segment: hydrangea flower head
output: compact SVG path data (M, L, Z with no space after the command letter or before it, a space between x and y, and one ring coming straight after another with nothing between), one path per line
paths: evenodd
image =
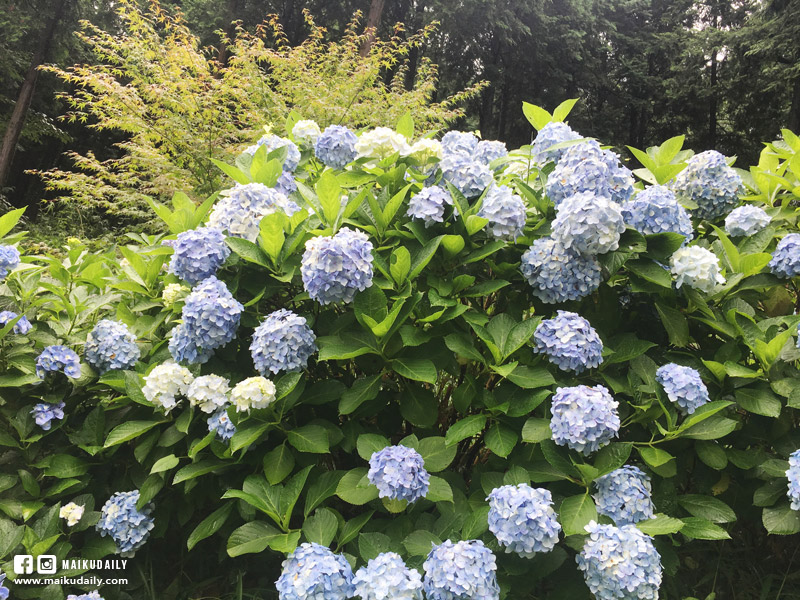
M551 362L562 370L580 373L587 369L596 367L603 362L602 354L603 344L598 334L586 319L573 312L559 310L556 317L541 322L534 332L534 352L545 354Z
M78 524L84 513L85 508L83 505L79 505L73 502L70 502L60 508L59 517L66 520L68 526L72 527Z
M324 165L337 169L341 169L354 160L358 154L355 147L358 140L357 136L350 130L346 127L338 125L331 125L326 128L318 138L314 147L315 155Z
M280 600L345 600L351 598L354 592L352 568L342 554L336 555L328 548L315 543L303 543L294 550L282 564L282 572L276 584Z
M430 481L429 474L424 465L424 458L415 450L402 445L386 447L372 454L368 474L369 481L378 488L380 497L395 500L406 500L410 503L425 497L428 491Z
M143 546L154 526L154 520L151 515L153 508L151 504L139 510L135 507L141 494L138 490L127 492L118 492L112 495L102 507L100 519L96 526L102 537L110 536L117 545L117 553L125 557L134 556L136 550Z
M422 587L422 580L418 571L407 567L400 556L393 552L380 553L376 558L369 560L368 564L357 571L352 581L355 587L355 595L363 600L423 600Z
M52 345L44 348L40 355L36 358L36 375L43 380L48 372L62 372L67 376L74 379L80 377L80 360L78 356L74 351L67 347L62 345Z
M287 155L283 165L283 169L292 172L296 169L301 157L299 149L291 140L272 134L266 134L260 138L256 145L250 147L244 152L253 155L260 146L266 146L266 150L267 154L284 146L287 150Z
M24 335L30 332L32 328L32 325L28 319L23 315L14 325L11 330L12 333L19 335ZM11 311L2 311L0 314L0 328L4 327L11 321L17 318L18 314Z
M165 286L162 292L162 300L165 307L170 307L182 297L184 293L190 291L190 288L177 283L170 283Z
M601 385L592 387L580 385L573 387L558 388L552 399L552 409L553 416L550 423L553 441L558 444L588 455L608 444L618 433L620 426L620 419L617 411L618 403L613 398L607 388Z
M291 216L300 210L299 206L279 190L260 183L239 184L222 193L222 198L216 202L209 216L207 227L224 232L233 237L239 237L254 242L260 233L259 225L262 218L279 210L284 212L287 216Z
M297 144L304 148L312 148L321 134L320 126L313 120L304 119L296 122L293 127L291 134Z
M145 378L145 384L141 390L148 401L161 407L168 413L176 406L179 398L186 395L194 377L189 370L175 363L164 363L153 368Z
M546 303L556 303L583 298L597 290L601 282L601 265L594 256L582 255L566 249L558 242L551 238L538 238L522 256L520 268L522 274L531 286L533 294Z
M424 188L410 199L408 207L407 215L412 218L423 220L427 229L434 224L443 222L443 218L445 207L453 204L452 199L448 191L438 186L432 186Z
M617 249L620 236L625 230L624 219L619 205L603 196L598 196L590 192L583 192L567 197L559 206L556 218L552 223L553 237L565 248L581 254L592 255L604 254Z
M638 466L626 465L596 479L594 483L598 492L594 497L598 512L611 518L617 526L632 524L652 518L654 514L654 507L651 497L651 486L650 479Z
M698 371L690 367L669 363L658 368L656 372L656 379L662 386L671 402L675 403L683 414L692 414L701 406L709 402L709 393Z
M800 234L796 233L791 233L782 238L778 244L772 256L769 266L773 274L781 278L789 279L800 275Z
M633 198L622 205L622 213L626 224L645 235L669 232L681 234L689 241L693 238L693 229L690 216L687 210L678 203L674 193L667 186L653 185L636 194Z
M634 525L626 525L619 527L612 525L600 525L592 520L585 528L589 535L582 550L576 558L579 569L583 572L588 587L597 600L657 600L662 577L662 569L660 557L653 544L652 538L643 533Z
M236 408L237 412L248 412L252 409L260 409L268 407L275 399L276 389L274 383L268 379L260 376L248 378L238 383L231 391L230 398L231 402Z
M460 541L456 543L447 540L441 544L433 547L423 565L425 573L423 586L427 600L499 600L500 591L496 578L496 560L494 554L479 540Z
M478 162L463 154L448 154L440 163L444 179L453 185L465 198L470 199L478 197L493 181L492 173L487 166Z
M101 595L100 597L99 591L95 590L86 594L76 595L68 595L66 600L105 600Z
M182 313L182 323L173 330L173 335L169 342L169 350L176 363L185 361L191 364L208 362L214 350L225 345L235 337L243 307L231 294L226 285L215 277L211 276L195 287L186 298Z
M791 453L788 460L789 464L789 469L785 472L788 479L788 488L787 495L791 503L792 510L800 510L800 448Z
M250 349L255 368L265 377L269 371L276 374L282 371L289 372L299 371L305 368L309 357L317 351L316 336L306 323L306 319L286 309L280 309L268 315L255 331Z
M19 265L21 261L20 253L15 247L7 245L0 245L0 280L2 280L6 277L8 273Z
M8 588L3 585L6 577L5 573L0 570L0 600L8 600L10 592Z
M224 408L216 411L207 419L208 431L211 432L215 432L217 437L224 443L228 443L236 432L236 428L229 417L226 410Z
M489 220L488 227L493 237L498 239L513 240L522 235L526 220L526 205L520 196L514 193L510 187L503 185L498 186L493 185L484 197L478 215Z
M473 154L473 159L482 164L488 166L492 161L505 156L509 153L504 142L499 141L486 140L481 140L475 147Z
M229 382L226 378L213 374L196 377L189 386L186 393L187 398L192 406L198 406L202 412L211 413L227 406L230 402L228 396L230 389Z
M532 158L535 163L542 166L551 161L557 163L567 148L551 149L555 145L570 141L581 139L581 136L569 127L566 123L560 122L550 122L543 127L537 134L532 146Z
M220 230L208 227L202 227L194 230L185 231L177 235L177 240L165 241L164 244L172 247L174 251L169 264L169 272L193 285L214 274L224 263L230 254L230 250L225 242L225 236Z
M407 155L423 163L431 159L442 160L444 153L442 143L434 139L422 138L410 146L407 151Z
M274 189L288 198L288 196L297 190L297 185L295 177L288 171L282 171L281 175L279 176L273 189Z
M745 205L736 208L728 214L725 220L725 227L727 232L730 236L737 237L751 236L763 230L770 224L771 220L770 216L761 208L753 205Z
M684 246L673 253L670 259L670 269L676 280L676 287L680 288L683 284L706 293L712 293L719 284L725 284L725 278L721 275L719 261L713 252L700 246Z
M61 402L55 404L42 402L35 405L31 411L34 416L36 424L40 426L42 430L47 431L51 430L53 420L63 420L65 403Z
M489 529L496 537L500 545L505 547L507 553L514 552L524 557L531 558L537 554L551 551L557 542L561 527L554 512L551 492L543 488L533 488L526 484L506 485L492 490L487 499L490 507L488 518Z
M125 324L112 320L104 319L99 322L89 334L84 349L85 361L101 374L111 370L133 368L140 356L140 351L136 343L136 339Z
M688 160L686 168L675 176L670 185L680 201L685 199L696 204L698 208L692 210L693 215L701 219L714 220L728 213L739 201L739 194L742 189L742 180L733 168L729 167L725 157L717 151L709 150L695 155Z
M306 242L301 268L301 273L304 286L311 298L323 304L341 302L348 303L353 301L356 293L371 286L373 274L372 263L372 245L365 233L344 227L333 236L320 236L312 238Z
M402 155L408 154L409 146L405 137L401 134L387 127L378 127L360 135L355 145L355 149L358 156L373 159L383 159L398 153Z
M480 140L475 135L469 132L454 131L450 131L443 136L441 141L443 152L445 156L452 155L460 155L471 158Z

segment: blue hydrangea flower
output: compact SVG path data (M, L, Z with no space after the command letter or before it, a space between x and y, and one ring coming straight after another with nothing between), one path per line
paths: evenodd
M596 367L603 362L602 354L603 344L598 334L586 319L573 312L559 310L556 317L541 322L534 333L534 352L545 354L551 362L562 370L580 373L587 369Z
M448 191L438 186L432 186L424 188L410 199L408 207L407 215L412 218L423 220L427 229L434 224L443 222L443 218L445 207L453 204L452 199Z
M689 241L693 238L693 229L690 216L687 210L678 203L674 193L667 186L653 185L636 194L633 198L622 205L622 213L626 224L645 235L669 232L681 234Z
M262 218L279 210L290 216L301 210L299 206L276 188L270 188L260 183L238 184L232 188L223 192L221 199L216 202L209 216L207 226L226 233L231 236L255 241L260 233L259 225Z
M440 163L444 179L453 185L465 198L470 199L478 197L493 181L493 176L488 167L462 154L448 154Z
M594 497L598 512L609 517L619 526L626 525L653 518L654 514L654 507L651 497L651 486L650 479L638 466L626 465L594 480L597 493Z
M23 315L14 325L11 330L13 334L24 335L30 332L32 328L32 325L28 319ZM0 314L0 328L2 328L10 322L18 317L17 313L10 311L2 311Z
M709 402L709 393L698 371L690 367L670 363L660 367L656 372L656 380L662 385L670 400L677 405L681 412L685 414L692 414L701 406Z
M257 151L260 146L265 145L267 154L282 147L287 147L287 155L283 165L283 169L292 172L296 169L301 157L299 149L291 140L272 134L266 134L259 139L256 145L248 147L245 152L252 155Z
M423 565L425 573L424 582L424 589L427 600L499 600L500 591L496 578L496 560L494 554L479 540L460 541L456 543L447 540L441 544L433 547Z
M74 351L67 347L62 345L53 345L45 347L36 360L36 375L43 380L48 372L62 372L69 377L74 379L80 377L80 360L78 356Z
M232 295L224 283L212 276L195 287L186 298L182 313L182 323L173 329L173 335L169 342L169 351L176 362L187 362L191 364L202 364L210 359L214 350L225 345L235 337L243 307Z
M472 156L480 140L473 134L468 132L454 131L450 131L444 135L441 141L443 152L445 156L452 155L461 155L467 157Z
M568 447L586 455L593 453L609 443L619 433L620 421L617 410L618 404L611 395L608 389L601 385L593 386L580 385L573 387L558 388L552 399L551 411L553 415L550 424L553 440L556 444Z
M551 149L555 145L570 141L581 139L581 136L573 130L566 124L562 122L550 122L541 129L534 140L532 147L532 158L535 163L542 166L551 161L557 163L567 148Z
M45 431L49 431L52 425L51 420L64 420L64 414L63 410L65 406L65 402L60 402L57 404L46 403L42 402L35 405L31 411L34 416L35 422Z
M517 485L507 485L494 489L487 498L490 506L488 517L489 529L496 537L500 545L505 547L507 553L514 552L524 557L531 558L538 553L550 552L556 545L561 528L554 510L551 491L541 488L533 488L524 483Z
M725 226L727 233L731 236L738 237L751 236L763 230L770 224L771 220L770 216L761 208L753 205L745 205L734 209L725 219Z
M772 256L769 266L773 274L779 277L788 279L800 275L800 234L796 233L791 233L782 238L778 244Z
M307 241L302 259L301 273L304 286L311 298L323 304L341 302L348 303L353 301L356 293L371 286L373 274L372 263L372 245L365 233L344 227L335 236L318 236Z
M601 267L599 261L593 256L580 255L570 250L566 250L560 243L550 238L541 238L534 241L528 250L522 255L520 269L522 274L531 286L533 294L546 303L556 303L583 298L598 289L601 282Z
M3 585L7 575L0 570L0 600L8 600L10 591Z
M316 158L327 166L336 169L342 169L356 158L357 154L355 146L358 140L357 136L350 130L346 127L337 125L331 125L326 128L318 138L315 144L314 149Z
M725 280L720 271L719 260L713 252L700 246L684 246L673 253L670 259L670 270L676 280L676 287L680 288L683 284L708 294L713 293L719 284L724 284Z
M291 194L297 190L297 185L296 180L292 173L284 170L278 178L274 189L288 197Z
M411 503L425 497L429 488L429 474L425 468L422 456L415 450L402 445L388 446L372 454L369 462L370 466L368 477L369 481L378 488L380 497L395 500L406 500Z
M579 568L583 572L586 583L596 600L657 600L662 577L662 569L660 557L653 544L651 537L643 533L634 525L626 525L619 527L612 525L600 525L592 520L586 527L589 536L576 560Z
M99 322L89 334L84 349L84 355L87 363L101 374L110 370L121 369L132 369L140 356L140 351L137 345L135 336L129 331L127 326L119 322L106 319Z
M741 178L733 168L729 167L725 157L717 151L709 150L695 155L688 160L686 168L675 176L670 185L679 201L686 200L696 204L698 208L692 210L692 215L702 219L714 220L728 213L739 201L739 195L743 188Z
M352 597L355 592L352 569L343 555L334 553L328 548L315 543L303 543L294 550L282 564L282 572L276 584L280 600L346 600Z
M8 273L19 265L21 260L19 251L15 247L6 245L0 245L0 280L2 280L6 277Z
M407 567L400 556L393 552L380 553L376 558L369 560L368 564L357 571L352 581L355 587L355 595L363 600L423 600L422 585L422 580L418 571Z
M153 508L152 503L139 510L135 508L140 496L139 489L128 492L118 492L112 495L103 505L100 519L95 527L102 537L109 536L115 541L117 553L125 557L132 557L138 549L144 545L154 525L154 519L151 515Z
M95 590L86 594L76 595L68 595L66 600L105 600L101 595L100 597L99 591ZM0 599L2 599L2 596L0 596Z
M520 196L515 194L510 187L503 185L498 186L493 185L484 197L478 215L489 220L488 227L493 237L498 239L513 240L522 235L526 220L526 205Z
M582 192L590 192L618 203L626 202L634 192L634 179L630 170L620 165L618 155L602 148L596 140L588 140L566 148L553 171L548 177L546 185L546 192L549 199L558 207L562 201L569 197Z
M791 453L789 457L789 468L785 473L788 479L788 488L787 495L791 502L791 508L794 510L800 510L800 448Z
M210 432L215 432L217 437L224 443L228 443L229 441L236 432L236 427L234 426L225 409L220 409L212 414L207 420L208 430Z
M208 227L202 227L197 229L183 232L178 235L176 240L165 241L164 244L172 247L174 251L169 264L169 272L193 285L215 274L218 269L224 264L231 252L225 241L225 237L221 230Z
M493 161L509 154L505 144L501 141L481 140L475 147L473 154L473 159L482 164L487 166Z
M255 368L265 377L268 371L276 374L282 371L292 372L304 369L310 356L317 352L316 337L313 331L307 326L305 318L285 309L280 309L268 315L255 331L250 349Z
M581 254L594 255L603 254L617 249L620 236L625 230L624 219L619 205L602 196L598 196L590 192L584 192L567 197L560 205L555 219L552 223L552 236L565 248Z

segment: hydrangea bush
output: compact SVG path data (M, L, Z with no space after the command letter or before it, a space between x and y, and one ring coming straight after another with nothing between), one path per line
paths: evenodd
M800 269L797 158L800 140L787 130L750 172L735 168L724 157L682 149L682 137L634 154L634 162L567 127L568 101L553 113L525 105L535 130L531 145L516 150L468 132L449 132L438 141L404 116L394 129L359 131L293 119L284 138L266 136L223 170L229 186L198 206L179 193L170 205L152 204L165 225L162 235L130 234L128 243L98 256L71 239L59 256L26 255L17 210L0 217L0 571L0 596L55 599L159 597L460 600L669 598L686 595L684 551L737 535L737 520L771 535L800 533L800 437L794 428L800 403L797 297ZM19 553L90 559L132 555L129 586L16 588L12 557Z

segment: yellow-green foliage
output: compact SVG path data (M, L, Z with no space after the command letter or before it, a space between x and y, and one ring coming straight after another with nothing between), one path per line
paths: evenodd
M436 130L462 114L460 104L480 89L480 84L438 103L433 102L438 69L428 59L419 60L412 88L406 89L408 53L433 32L431 27L405 38L399 24L390 40L376 40L365 58L359 55L366 35L358 33L360 14L356 15L340 41L327 41L327 31L306 14L309 36L300 46L291 47L276 18L269 19L254 35L240 30L234 40L221 39L228 48L228 61L220 65L215 55L204 50L179 14L169 14L154 0L144 12L134 0L122 0L118 8L125 32L114 36L85 21L77 34L92 52L96 62L63 69L53 66L44 67L70 84L73 90L63 95L70 109L64 118L96 129L122 131L130 137L118 144L122 157L102 161L91 155L72 154L75 171L53 170L40 172L48 189L61 191L66 199L112 211L136 211L146 197L167 196L180 189L202 196L219 187L220 173L209 159L230 160L260 135L265 125L282 134L285 115L291 110L324 126L335 123L355 128L394 124L409 109L421 130Z

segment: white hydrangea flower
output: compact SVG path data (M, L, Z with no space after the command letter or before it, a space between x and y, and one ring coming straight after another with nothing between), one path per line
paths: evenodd
M379 127L361 134L355 145L355 149L359 157L365 157L379 160L391 156L396 153L403 155L408 154L409 146L405 136L387 127Z
M78 524L84 513L85 507L82 505L78 505L72 502L60 508L59 517L66 520L69 527L72 527Z
M676 277L676 288L685 285L707 293L711 293L717 285L725 283L725 278L721 275L719 261L714 253L700 246L687 246L679 249L671 256L670 261L671 272Z
M443 146L439 140L424 138L426 139L420 139L408 148L406 155L410 156L421 162L425 162L431 158L435 158L441 160L443 157Z
M231 401L236 408L237 412L241 412L268 407L275 399L276 388L272 381L260 376L255 376L244 380L235 385L231 392Z
M179 396L185 396L194 378L188 369L172 362L156 366L145 378L145 384L141 390L148 401L162 407L168 414L177 404Z
M189 291L189 288L177 283L167 284L162 292L162 300L166 308L167 307L171 306L177 301L187 292Z
M226 378L214 374L210 374L196 378L190 385L186 394L191 405L199 407L202 412L211 413L228 405L229 401L228 394L230 390L229 382Z
M321 130L318 124L313 120L299 120L294 125L291 132L295 142L301 146L308 148L313 147L317 139L321 134Z

